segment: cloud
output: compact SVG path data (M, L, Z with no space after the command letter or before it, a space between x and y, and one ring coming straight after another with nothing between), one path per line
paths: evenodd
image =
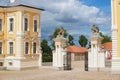
M64 26L65 29L67 29L67 31L71 34L75 36L79 36L80 34L84 34L88 36L90 35L90 30L92 29L90 29L93 24L94 24L101 28L100 29L104 31L105 30L109 30L105 32L111 33L109 32L111 23L109 22L111 22L110 15L108 15L104 12L100 10L102 9L95 7L97 6L89 6L85 4L79 0L28 0L25 2L29 2L41 8L41 5L45 10L46 11L42 12L41 20L42 34L42 38L46 38L48 35L52 34L55 28L62 26Z
M82 21L84 23L95 23L100 24L105 23L106 19L104 17L106 16L99 14L102 13L99 9L100 8L98 8L94 6L88 6L84 4L78 0L58 0L60 1L56 0L36 0L32 1L34 0L29 0L30 2L39 6L43 6L47 12L49 12L54 15L54 20L57 20L59 23L59 21L64 23L68 22L66 23L75 23L79 21ZM50 14L46 15L48 14L45 15L47 16Z

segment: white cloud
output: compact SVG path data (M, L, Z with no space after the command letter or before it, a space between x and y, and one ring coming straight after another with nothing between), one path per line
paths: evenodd
M42 35L46 36L44 35L49 36L47 35L48 33L51 34L49 33L53 34L52 33L56 27L65 26L65 27L68 31L69 32L74 35L78 35L80 33L86 33L86 35L89 35L90 33L90 29L91 25L95 24L99 26L100 28L99 24L103 26L100 26L105 28L101 30L111 29L109 28L110 26L110 16L108 16L98 8L94 6L89 6L84 4L79 0L28 0L28 2L30 2L35 5L41 7L42 5L45 10L46 11L42 13L41 21L42 29L44 32L45 30L46 32L46 35L45 33ZM73 32L70 32L71 31Z

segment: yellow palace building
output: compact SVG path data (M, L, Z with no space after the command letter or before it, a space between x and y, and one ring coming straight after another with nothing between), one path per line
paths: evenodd
M120 0L111 0L111 6L112 20L112 73L115 74L120 74Z
M41 58L40 41L40 17L41 11L43 11L44 10L33 6L31 6L24 4L21 3L20 0L5 0L7 1L5 5L0 6L0 68L6 68L8 70L20 70L24 68L33 67L37 67L41 65Z

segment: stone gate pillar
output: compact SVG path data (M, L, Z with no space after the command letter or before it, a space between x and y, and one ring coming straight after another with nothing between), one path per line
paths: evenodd
M88 58L88 64L89 70L95 70L104 69L105 67L105 55L101 48L101 41L102 39L99 34L99 31L97 32L98 31L94 32L94 29L91 37L90 39L91 41L91 49L89 49ZM96 28L95 27L95 29L96 29Z
M66 49L65 48L67 44L67 42L66 38L63 37L63 34L59 34L54 40L55 44L55 50L53 52L53 67L60 69L64 69L65 64L66 62L64 61L67 61L67 58L65 58L67 55Z

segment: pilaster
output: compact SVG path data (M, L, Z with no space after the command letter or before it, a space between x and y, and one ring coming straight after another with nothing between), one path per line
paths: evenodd
M120 74L120 58L118 56L118 46L117 48L118 42L118 38L117 40L118 35L117 37L118 31L117 26L113 25L112 26L112 62L111 73L114 74Z

